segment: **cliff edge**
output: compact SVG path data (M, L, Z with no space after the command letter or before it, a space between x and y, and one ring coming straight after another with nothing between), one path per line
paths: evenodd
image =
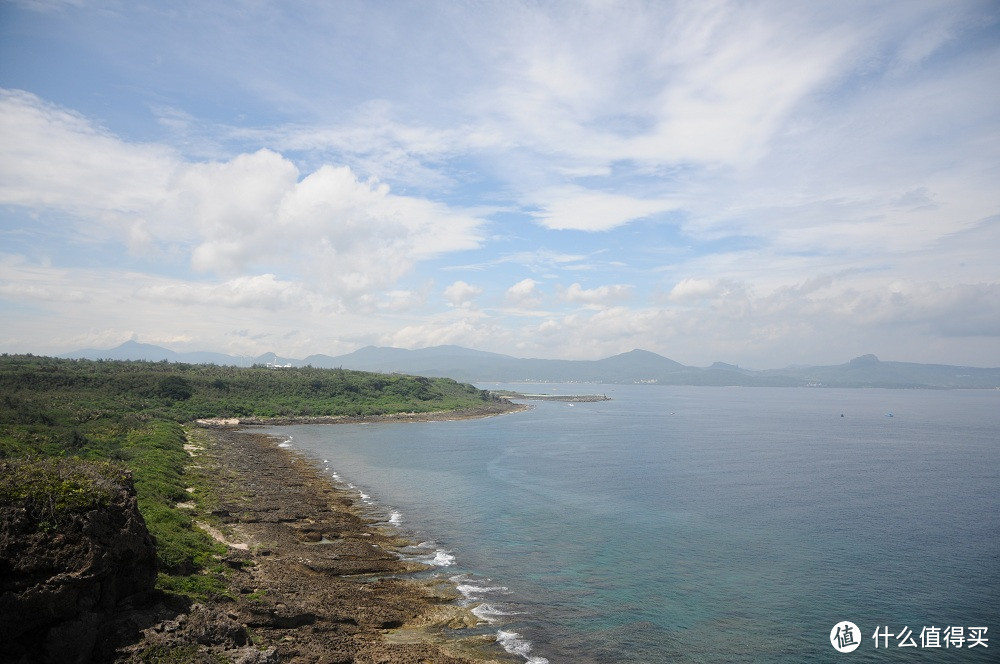
M139 511L131 476L119 466L71 459L43 460L8 460L0 462L0 645L8 662L79 663L90 662L117 609L146 596L152 589L157 575L154 542Z

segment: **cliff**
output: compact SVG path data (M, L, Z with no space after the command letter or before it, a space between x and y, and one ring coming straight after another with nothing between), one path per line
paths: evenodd
M0 462L0 645L7 662L80 663L91 661L97 644L104 639L115 611L131 600L140 599L152 590L156 575L155 545L139 512L131 476L112 465L63 459L59 460Z

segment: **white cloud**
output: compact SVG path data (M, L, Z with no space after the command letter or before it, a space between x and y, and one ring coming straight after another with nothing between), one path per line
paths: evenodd
M297 167L284 157L266 148L222 162L188 163L166 148L128 143L96 129L84 119L26 93L8 92L0 100L4 133L13 137L0 148L0 202L12 205L59 210L78 216L77 234L102 239L114 237L135 248L158 246L162 250L186 250L195 269L232 277L261 267L278 266L310 281L310 288L344 300L353 300L393 284L421 261L447 253L479 247L481 220L433 201L393 194L387 185L360 181L349 168L325 165L301 178Z
M541 225L554 230L608 231L631 221L674 209L677 204L662 200L643 200L624 195L593 191L588 191L579 187L573 187L532 193L532 199L538 202L542 209L532 214Z
M576 253L561 252L542 248L536 250L524 251L503 255L491 262L495 265L510 264L521 265L537 273L552 272L579 266L587 259L587 255Z
M743 293L746 289L740 284L731 280L687 278L677 283L670 291L667 296L669 300L679 302L696 303L708 299L726 298L733 293Z
M460 280L453 283L444 290L444 297L453 307L466 309L474 307L474 299L483 292L481 288Z
M844 30L826 16L821 27L806 12L790 6L738 5L731 3L662 3L656 6L584 5L565 13L550 7L539 8L522 15L502 55L510 60L497 87L482 90L477 110L508 135L517 136L521 144L554 156L556 161L607 165L623 159L657 163L744 163L756 159L797 103L839 72L862 35Z
M127 144L75 113L50 104L27 92L0 89L0 197L0 203L25 207L57 209L107 220L130 218L155 206L163 197L177 165L175 153L167 147L148 144Z
M505 343L507 334L493 321L480 311L464 308L460 308L443 315L427 317L417 322L405 325L381 336L380 343L396 347L409 348L421 348L433 346L454 344L471 348L481 348L495 346L502 339L501 346Z
M513 306L526 309L534 309L541 305L541 295L537 287L539 283L535 279L527 278L520 281L508 288L505 295L505 299L507 303Z
M377 301L377 308L386 311L391 311L395 312L413 310L426 304L428 296L429 287L415 290L391 290L383 293Z
M177 350L216 350L254 355L268 351L302 357L317 352L347 352L362 344L373 343L387 330L387 322L360 311L332 306L328 299L295 282L286 281L269 274L239 277L219 282L191 281L158 276L138 271L113 268L59 268L35 264L18 257L0 256L0 298L9 313L30 310L31 316L9 315L0 334L0 344L8 351L59 353L83 347L106 348L133 337L149 343L164 343ZM231 332L235 321L246 333ZM289 330L304 330L302 334L289 338Z
M579 303L589 307L606 308L631 298L632 286L620 284L602 286L592 289L584 289L578 282L561 291L560 296L564 301Z
M308 291L299 283L283 281L270 274L234 278L225 282L208 284L175 282L157 283L135 289L134 295L155 304L168 303L179 305L206 305L221 308L257 308L270 310L294 308L299 309L319 308L323 303L320 297Z

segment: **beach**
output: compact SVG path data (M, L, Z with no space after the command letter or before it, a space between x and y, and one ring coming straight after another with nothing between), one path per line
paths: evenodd
M363 517L355 502L358 493L338 486L308 458L282 445L282 439L245 429L203 426L189 428L191 464L214 478L209 499L187 503L202 528L226 546L227 590L211 600L178 609L164 603L128 618L142 628L143 640L117 651L118 661L139 661L140 653L158 649L193 649L205 657L220 656L247 664L255 662L345 662L399 664L423 662L454 664L515 661L490 636L462 632L482 621L458 602L461 595L451 583L413 579L412 575L429 567L399 553L412 543L398 536L390 526ZM415 419L452 419L497 414L492 412L411 416Z

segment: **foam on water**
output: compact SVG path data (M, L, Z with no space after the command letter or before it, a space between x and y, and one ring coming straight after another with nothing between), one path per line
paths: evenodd
M454 555L443 549L437 549L433 557L429 562L434 566L445 567L454 565L456 560Z
M524 657L529 664L548 664L549 660L543 657L535 656L530 655L532 645L529 640L525 639L517 632L511 631L498 630L496 637L498 642L508 653Z
M503 617L519 615L523 612L507 610L494 601L483 601L493 594L510 595L511 591L505 586L497 586L489 585L479 582L464 574L454 575L449 579L463 596L463 603L467 605L478 602L470 611L482 621L493 624L503 623Z
M495 605L487 602L484 602L471 609L472 613L482 620L491 624L495 623L502 622L502 618L510 616L520 615L521 612L503 610Z
M393 525L398 527L402 521L402 514L398 511L392 511L389 517L388 522Z
M484 593L489 593L502 592L506 593L510 591L504 586L496 586L492 587L486 586L481 586L465 581L464 577L454 577L450 580L459 584L455 587L468 599L482 599Z

